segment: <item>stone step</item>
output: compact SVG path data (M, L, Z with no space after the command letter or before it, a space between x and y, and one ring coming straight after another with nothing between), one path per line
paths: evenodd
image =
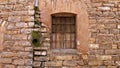
M36 56L46 56L47 54L47 50L39 49L34 49L33 51L33 55Z
M42 56L44 57L38 56L37 56L32 59L35 61L49 61L49 57L47 56Z

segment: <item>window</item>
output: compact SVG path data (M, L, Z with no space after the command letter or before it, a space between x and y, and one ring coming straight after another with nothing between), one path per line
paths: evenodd
M62 16L64 17L60 16L52 16L52 26L51 41L51 49L75 49L76 47L75 39L76 37L75 22L75 16Z

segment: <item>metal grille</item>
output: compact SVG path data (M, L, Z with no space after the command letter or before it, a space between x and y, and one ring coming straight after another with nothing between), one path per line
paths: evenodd
M57 17L53 16L52 19L52 27L51 42L51 48L54 49L73 49L77 46L74 45L76 45L75 40L75 32L76 34L75 25L75 16L63 17Z

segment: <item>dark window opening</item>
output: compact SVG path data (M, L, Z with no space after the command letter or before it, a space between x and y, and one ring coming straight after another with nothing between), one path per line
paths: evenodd
M75 24L76 20L75 22L75 16L62 16L64 17L60 16L56 17L58 16L52 16L52 26L51 41L51 49L75 49L76 47L76 40L75 42L76 36L76 30L75 27L76 29Z

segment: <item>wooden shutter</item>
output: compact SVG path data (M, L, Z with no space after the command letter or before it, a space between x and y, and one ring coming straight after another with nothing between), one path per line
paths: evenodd
M76 48L75 37L76 39L75 34L76 33L75 26L75 16L70 16L66 17L68 16L61 17L63 16L58 17L54 16L52 18L52 26L51 41L51 48L54 49L72 49Z

